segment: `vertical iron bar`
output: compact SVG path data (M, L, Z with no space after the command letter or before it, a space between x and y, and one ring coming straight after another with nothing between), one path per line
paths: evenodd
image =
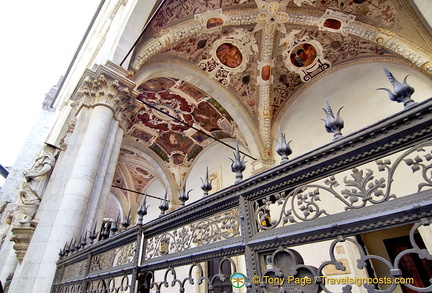
M255 276L258 275L257 267L258 263L256 259L256 254L247 244L253 235L255 230L254 226L253 226L255 222L253 218L253 212L250 211L250 202L243 196L239 194L239 199L240 221L242 238L245 248L244 255L245 253L246 270L245 274L249 281ZM251 282L252 286L248 292L254 292L258 293L258 287Z

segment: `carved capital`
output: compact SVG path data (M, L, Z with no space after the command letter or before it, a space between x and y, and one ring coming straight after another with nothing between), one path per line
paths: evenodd
M78 90L73 99L77 104L77 114L82 107L89 107L90 108L102 105L109 108L113 111L114 119L120 122L120 126L125 130L130 127L132 116L130 115L135 108L134 102L135 98L133 91L135 84L131 81L110 68L104 66L100 66L95 73L89 70L85 73L78 87Z

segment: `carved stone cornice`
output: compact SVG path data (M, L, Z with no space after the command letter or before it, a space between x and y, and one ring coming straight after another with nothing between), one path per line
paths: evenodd
M78 85L77 90L73 96L72 99L77 106L76 115L84 107L92 108L98 106L105 106L112 110L115 119L120 123L120 127L124 130L128 129L133 122L132 119L135 106L134 102L136 94L134 91L135 85L133 82L126 78L127 72L125 72L120 68L115 68L115 65L111 64L107 64L107 66L99 66L96 71L87 70Z

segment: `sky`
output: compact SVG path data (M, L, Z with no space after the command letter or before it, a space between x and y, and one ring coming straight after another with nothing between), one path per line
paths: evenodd
M6 167L13 165L29 132L40 112L42 103L50 88L58 82L60 76L64 75L83 36L101 0L26 0L22 1L3 1L0 13L0 37L1 41L0 52L1 59L0 96L0 164Z

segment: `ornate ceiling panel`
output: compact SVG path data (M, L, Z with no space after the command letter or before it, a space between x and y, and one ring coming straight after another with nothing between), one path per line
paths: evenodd
M379 45L352 35L344 36L340 34L333 34L329 32L309 29L292 28L290 34L286 37L279 39L279 43L282 44L275 53L277 62L275 62L274 73L275 78L271 87L273 95L272 111L273 116L277 115L277 111L282 104L290 99L293 94L310 79L312 79L333 66L354 60L376 56L390 56L397 57L397 55Z
M186 63L203 78L196 84L215 83L225 88L251 122L260 143L262 160L270 159L273 138L271 133L274 129L273 122L279 111L292 102L296 95L333 68L344 66L362 60L384 57L411 63L427 73L431 67L431 39L419 22L414 21L412 8L407 0L296 0L274 1L252 0L207 0L203 1L187 0L166 0L142 36L136 48L129 67L132 76L149 63L170 60ZM188 82L172 78L168 71L138 85L139 99L142 104L135 117L136 123L126 134L142 147L150 149L160 158L175 177L186 172L173 169L188 168L196 157L212 140L207 135L219 138L235 138L238 133L234 116L221 106L222 102ZM136 166L122 164L136 181L141 176ZM146 181L133 187L140 189L145 188ZM176 182L182 182L181 178L176 178Z
M210 34L208 33L182 41L173 46L161 51L161 56L165 54L186 60L194 64L210 74L216 80L225 85L238 96L243 105L252 116L257 115L256 108L256 98L257 52L252 49L256 46L256 42L252 35L253 26L248 29L227 29L216 31Z
M234 137L235 127L233 119L218 102L189 83L180 80L168 78L157 78L145 82L138 87L140 94L137 99L143 103L143 107L136 113L136 123L129 133L137 141L142 143L144 147L148 147L152 150L169 166L189 166L193 160L202 150L205 146L214 141L211 137L219 139Z
M399 22L397 18L398 11L395 6L394 2L391 0L320 0L315 2L315 7L320 8L337 10L349 14L356 15L356 17L364 20L367 19L377 22L383 25L395 27L399 26Z
M147 184L156 176L146 167L150 165L146 159L132 151L127 149L121 148L119 156L119 161L114 177L113 181L113 185L124 189L128 189L133 190L139 192L144 192ZM133 193L130 193L125 190L115 188L115 192L118 196L119 194L127 201L129 200L129 196L133 196L134 199L138 197Z
M157 30L161 28L184 19L193 17L196 13L197 14L203 13L209 10L212 10L220 8L230 8L230 7L245 3L253 3L253 0L205 0L201 1L191 0L184 0L180 1L174 0L168 0L157 15L154 21L152 22L151 27L153 30Z

